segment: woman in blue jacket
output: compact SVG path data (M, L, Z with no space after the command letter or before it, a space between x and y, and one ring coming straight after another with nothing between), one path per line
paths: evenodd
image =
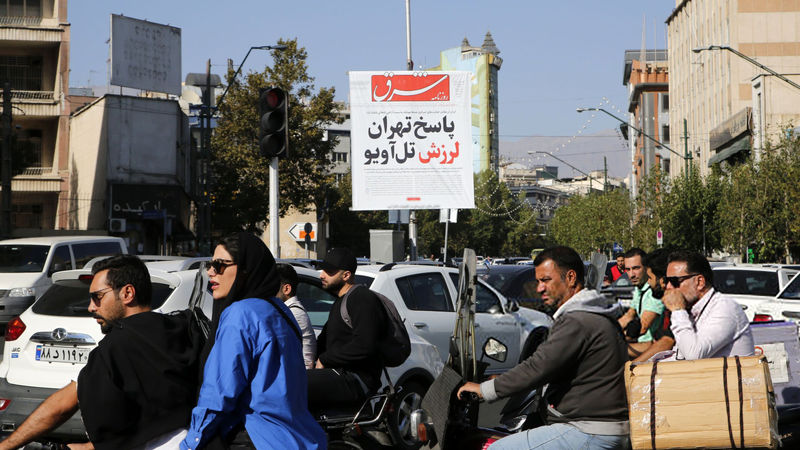
M322 449L326 447L326 436L308 410L307 381L298 326L288 308L274 297L279 289L279 280L273 256L261 240L247 232L222 240L215 250L213 259L208 265L208 274L214 302L210 335L202 356L206 359L198 403L193 410L190 430L181 445L181 449L203 449L211 442L225 441L243 425L257 449L273 448Z

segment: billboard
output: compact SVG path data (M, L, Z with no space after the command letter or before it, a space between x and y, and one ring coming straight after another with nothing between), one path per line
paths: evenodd
M181 95L181 29L128 17L111 14L111 85L122 86L177 95Z
M352 181L353 210L474 208L473 163L470 112L470 73L462 71L446 72L350 72Z

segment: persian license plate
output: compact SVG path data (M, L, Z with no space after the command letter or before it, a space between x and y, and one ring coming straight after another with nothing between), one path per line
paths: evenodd
M85 364L87 361L89 353L91 349L71 346L37 345L35 357L36 361L69 363L74 364Z

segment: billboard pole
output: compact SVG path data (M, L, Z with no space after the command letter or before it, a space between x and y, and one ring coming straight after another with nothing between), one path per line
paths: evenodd
M416 212L412 209L409 214L409 229L410 249L410 259L415 262L418 259L417 254L417 240L418 242ZM413 71L413 64L411 48L411 38L410 15L410 0L405 0L406 10L406 35L407 57L407 70Z

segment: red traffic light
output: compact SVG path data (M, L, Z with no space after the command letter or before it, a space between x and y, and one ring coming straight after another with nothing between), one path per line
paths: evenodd
M288 148L288 136L287 132L288 122L287 94L283 89L274 88L265 88L260 90L258 99L259 119L259 151L261 155L268 158L277 157L286 157Z
M262 90L259 101L261 109L261 113L263 114L267 112L281 108L282 109L285 101L286 95L282 89L278 88L270 88Z

